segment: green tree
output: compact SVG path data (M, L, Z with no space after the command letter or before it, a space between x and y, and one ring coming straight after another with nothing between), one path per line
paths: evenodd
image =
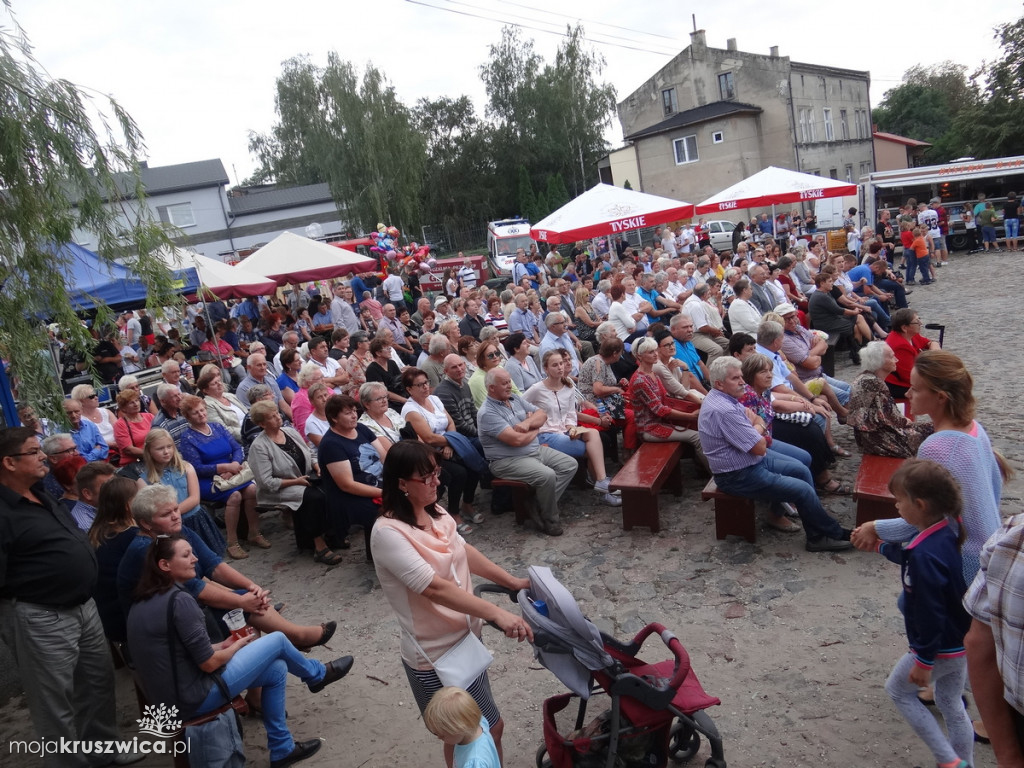
M517 199L519 215L533 219L536 213L537 200L528 171L524 165L519 165L517 172Z
M559 209L570 201L570 197L566 189L564 181L561 174L553 174L548 176L546 191L546 197L548 205L550 209L549 213Z
M985 83L983 99L958 115L954 123L954 131L969 150L964 153L980 158L1024 155L1024 95L1021 90L1021 83L1024 76L1024 16L1015 22L1001 25L995 30L995 37L1000 41L1002 56L994 62L981 68L974 76Z
M977 90L967 75L966 66L947 61L930 67L916 65L907 70L900 85L886 92L881 103L873 112L873 120L882 130L933 144L926 155L931 162L942 162L963 154L965 149L959 133L953 130L954 121L963 111L973 109L979 100Z
M94 100L75 84L50 78L34 58L25 33L11 15L9 29L0 30L0 187L4 190L0 213L0 348L17 379L19 397L52 418L64 419L60 404L62 395L50 356L45 319L59 323L72 347L87 354L93 342L81 325L69 298L70 256L57 254L51 246L70 243L86 231L98 243L97 254L107 264L123 262L137 272L149 291L148 306L153 309L174 304L170 273L160 260L150 255L158 247L171 244L167 234L150 216L138 170L144 143L138 125L112 97ZM89 114L109 110L111 117L92 122ZM96 322L108 321L111 313L100 305Z
M354 66L331 52L326 67L314 67L305 56L289 60L277 82L276 111L279 119L268 134L251 134L250 147L261 163L253 178L291 184L328 183L336 203L348 221L368 231L382 221L412 231L419 222L421 185L426 153L424 138L415 127L412 113L400 100L382 72L369 63L361 79Z
M426 160L422 197L423 223L442 224L450 229L461 230L477 227L493 212L500 185L494 173L494 164L491 156L493 129L477 117L471 100L466 95L455 99L444 97L435 100L421 99L414 110L415 123L426 142Z

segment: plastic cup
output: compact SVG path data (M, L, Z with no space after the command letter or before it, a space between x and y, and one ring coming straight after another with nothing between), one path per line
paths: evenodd
M234 609L224 614L224 621L230 632L231 637L236 640L251 634L250 628L246 624L243 609Z

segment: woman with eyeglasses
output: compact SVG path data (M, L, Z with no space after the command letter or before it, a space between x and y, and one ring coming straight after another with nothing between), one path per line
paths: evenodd
M483 516L472 507L479 479L479 475L463 463L444 434L456 432L453 419L436 396L430 394L429 380L425 372L415 366L403 370L403 383L411 397L402 408L402 415L421 441L436 451L448 491L449 509L456 521L458 533L466 536L474 530L463 518L477 524L483 523Z
M139 393L132 388L117 393L118 416L114 432L119 454L117 465L123 467L141 461L146 437L151 427L154 417L147 411L142 411Z
M937 350L941 348L938 343L921 334L922 322L914 310L907 308L895 310L890 319L891 329L885 341L895 353L896 367L884 380L893 398L905 398L910 385L910 374L918 354L925 350Z
M480 341L472 336L468 335L464 335L459 338L457 345L458 354L466 365L467 371L467 375L470 376L477 370L476 359L476 355L480 345Z
M476 358L477 368L469 379L470 390L477 408L481 407L487 396L485 382L485 377L487 372L502 365L503 361L496 338L481 343L477 351ZM515 394L523 394L513 381L512 389Z
M406 422L405 418L389 407L389 399L386 387L381 382L367 382L359 388L359 399L363 409L363 413L359 419L359 423L366 426L388 446L398 442L402 439L401 430L405 428Z
M454 520L437 502L440 471L435 450L419 442L403 441L393 446L384 462L381 514L374 526L371 543L376 571L384 596L392 607L401 628L400 657L421 714L442 685L433 664L445 653L466 640L471 632L479 639L483 620L493 622L510 638L520 641L533 639L532 631L523 619L473 594L472 575L516 591L529 588L529 580L512 576L465 541L456 529ZM465 688L481 708L500 756L504 723L491 692L486 668ZM444 753L448 766L453 764L454 746L445 744Z

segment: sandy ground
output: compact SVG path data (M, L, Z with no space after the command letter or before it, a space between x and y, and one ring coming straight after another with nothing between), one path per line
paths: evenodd
M711 505L699 500L700 482L689 472L683 498L661 497L662 532L622 531L619 511L595 504L596 495L570 490L562 505L567 534L556 540L518 529L509 515L491 517L469 537L474 545L509 570L520 575L530 563L550 566L600 628L624 640L652 620L665 624L681 638L707 691L723 701L709 711L722 733L727 761L733 766L928 766L932 756L904 723L883 691L884 680L906 647L895 599L899 589L898 568L879 556L857 552L829 555L806 553L802 536L780 533L761 525L756 543L715 540ZM372 567L364 564L359 535L341 567L325 569L295 551L288 532L273 518L264 526L275 547L254 553L239 567L289 604L285 615L298 622L340 621L330 648L313 651L322 661L350 652L357 660L350 676L315 696L297 681L290 683L289 721L296 738L323 737L324 749L303 765L347 768L443 765L439 742L424 729L399 663L397 626L381 594ZM1002 298L1006 289L990 280L1021 256L1014 254L955 255L933 287L918 286L910 301L924 321L946 324L945 347L965 358L975 378L979 416L994 444L1022 468L1021 420L1008 410L1022 397L1021 316ZM541 738L541 704L564 688L534 660L530 651L485 628L484 640L496 655L490 678L505 719L506 767L532 767ZM31 737L31 728L19 696L0 709L0 761L7 765L38 764L9 758L7 740ZM138 713L127 677L119 672L118 703L124 735L135 736ZM261 722L246 719L245 738L250 765L269 764ZM1003 514L1019 512L1023 482L1020 476L1004 488ZM852 526L855 511L850 499L828 498L826 504L845 526ZM857 457L839 461L838 477L852 483L858 464ZM668 657L660 643L652 640L640 657L654 661ZM990 747L978 746L975 766L995 766ZM857 373L844 356L836 373L849 381ZM840 443L855 451L849 430L837 428ZM706 742L689 765L702 765L709 754ZM168 765L170 760L148 759L139 766ZM480 509L489 509L488 492L480 492Z

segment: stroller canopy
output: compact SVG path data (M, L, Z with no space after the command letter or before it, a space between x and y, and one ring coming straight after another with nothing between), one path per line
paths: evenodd
M534 651L537 659L572 691L585 700L590 696L590 672L605 669L616 662L605 650L600 631L584 616L572 595L553 575L549 567L531 566L528 571L531 584L530 595L523 589L517 597L524 618L528 621L536 636L539 631L545 633L550 637L535 642ZM547 606L547 616L541 615L534 606L533 600L543 600Z

